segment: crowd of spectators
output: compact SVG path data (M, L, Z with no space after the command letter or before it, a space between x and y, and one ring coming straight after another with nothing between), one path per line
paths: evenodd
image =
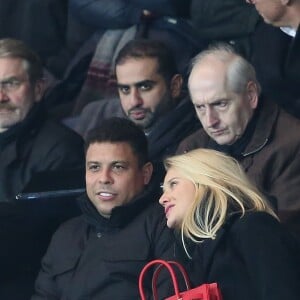
M0 233L5 245L0 252L0 299L20 300L41 299L117 298L118 288L112 284L106 290L107 280L113 280L119 260L130 260L133 268L127 282L134 283L142 264L154 258L181 259L172 252L172 233L167 230L162 210L150 203L159 199L159 183L163 181L165 173L162 162L169 156L191 152L198 148L214 149L236 159L251 181L270 202L270 208L296 240L300 242L300 200L298 194L300 174L299 153L300 137L298 133L300 122L300 0L286 1L272 0L38 0L1 0L0 16ZM112 238L99 245L99 234L107 231L108 236L121 235L127 251L135 251L129 258L117 251L90 259L92 252L99 246L103 251L119 244ZM92 263L101 263L110 275L94 281L92 285L83 282L93 268ZM155 237L144 242L141 250L129 236L130 244L123 235L151 235L150 228ZM138 136L143 133L146 139L139 141L149 149L140 151L130 138L130 134ZM134 285L121 292L126 300L138 297ZM122 198L106 215L106 204L118 194L123 194ZM58 231L50 244L50 239L60 224L79 214L84 214ZM78 249L65 256L58 252L61 245L67 254L69 246ZM132 160L139 166L134 170L136 178L129 176ZM146 179L136 186L131 181L141 176ZM118 182L126 179L129 183L118 190ZM115 161L123 162L104 171L104 165L114 165ZM145 230L131 231L134 226L142 226ZM135 221L129 220L122 215L128 212ZM81 236L71 240L79 227ZM163 285L162 294L167 295L168 287ZM111 128L124 133L123 137L113 132ZM87 180L92 172L96 183ZM106 265L105 260L113 260L114 264ZM148 220L157 211L156 220ZM86 198L78 198L82 193ZM147 158L140 162L143 155Z

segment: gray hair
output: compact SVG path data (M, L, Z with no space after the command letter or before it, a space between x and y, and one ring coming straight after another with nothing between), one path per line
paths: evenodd
M16 39L7 38L0 40L0 58L17 58L22 59L24 64L24 68L28 74L29 80L33 83L40 79L42 79L43 75L43 69L41 61L37 54L32 51L26 44L21 41Z
M260 85L257 79L255 70L253 66L243 57L237 53L231 45L224 43L217 43L211 45L205 50L201 52L191 60L190 72L197 65L204 61L207 57L211 56L215 57L224 63L228 65L226 77L226 82L229 89L234 92L238 94L243 93L246 89L248 82L252 81L256 84L259 95L261 90Z

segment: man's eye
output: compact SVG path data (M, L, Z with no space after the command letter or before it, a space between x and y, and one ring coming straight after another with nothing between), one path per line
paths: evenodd
M123 94L129 94L130 92L130 88L128 87L119 87L119 91Z
M6 89L10 90L11 89L17 88L20 84L20 81L16 80L10 80L2 82L2 86Z
M218 101L220 102L217 102L216 101L215 106L221 108L225 108L227 106L228 102L226 101Z
M195 106L198 112L199 111L204 111L205 110L205 106L203 105L195 105Z
M126 168L122 165L114 165L113 168L113 170L120 172L118 171L122 171Z
M94 172L100 169L100 166L98 165L89 165L88 167L88 171L89 170Z
M145 91L147 91L151 89L152 87L152 86L148 84L145 84L140 86L140 90Z
M10 81L5 82L3 84L4 88L10 88L15 85L14 84L14 83Z

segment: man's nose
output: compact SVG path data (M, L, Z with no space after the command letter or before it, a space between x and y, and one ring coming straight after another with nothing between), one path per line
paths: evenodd
M130 97L131 105L134 106L138 106L142 105L143 101L139 92L137 88L133 88L135 89L132 89Z
M208 108L206 111L206 119L207 127L212 127L218 124L219 120L217 112L214 111L214 109Z
M98 178L98 182L102 183L103 184L111 184L113 181L112 177L110 173L110 170L106 169L101 170L98 174L99 174Z
M5 91L1 85L0 87L0 102L6 102L8 101L8 97L6 92Z

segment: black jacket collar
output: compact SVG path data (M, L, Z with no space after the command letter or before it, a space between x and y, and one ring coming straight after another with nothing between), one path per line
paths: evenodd
M101 216L95 207L86 195L82 196L78 200L80 208L87 223L92 226L99 230L104 231L112 231L119 228L125 227L132 220L143 210L150 204L158 200L159 195L159 191L154 184L151 184L140 194L135 197L129 204L122 206L116 207L113 209L111 217L108 219Z

